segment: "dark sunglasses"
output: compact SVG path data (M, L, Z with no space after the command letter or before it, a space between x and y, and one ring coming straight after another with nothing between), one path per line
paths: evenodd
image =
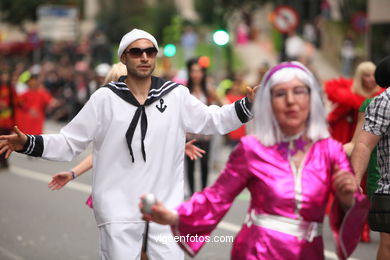
M153 58L156 57L158 50L154 47L150 47L146 48L131 48L124 53L129 53L131 57L137 58L141 57L144 52L146 53L146 54L149 58Z

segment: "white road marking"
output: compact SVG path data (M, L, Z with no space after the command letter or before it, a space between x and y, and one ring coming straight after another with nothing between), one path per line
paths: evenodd
M21 176L47 183L51 180L51 176L50 175L41 173L27 169L15 166L10 166L10 172L15 174ZM90 185L84 184L76 181L72 181L68 183L67 184L64 188L72 189L86 193L90 194L92 189Z
M10 260L22 260L25 259L21 257L17 255L16 255L8 250L2 247L0 247L0 256L2 255L6 257Z
M47 183L52 179L50 175L41 173L23 168L15 166L10 166L11 173L24 177ZM89 185L74 181L67 184L64 188L72 189L75 190L90 194L92 189L90 185ZM231 223L222 221L218 224L218 228L231 232L236 233L241 229L241 226ZM336 260L338 259L337 255L333 252L328 250L324 250L324 254L327 259L332 260ZM349 260L358 260L360 259L354 258L349 258ZM22 258L12 258L12 260L19 260ZM0 251L5 250L0 247Z

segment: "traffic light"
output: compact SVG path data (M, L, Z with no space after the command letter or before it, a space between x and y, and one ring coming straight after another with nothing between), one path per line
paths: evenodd
M167 44L164 48L164 50L163 51L165 56L169 57L173 57L176 53L176 46L173 44Z
M222 46L226 45L229 41L230 37L228 33L224 30L218 30L213 33L213 39L214 43L220 46Z

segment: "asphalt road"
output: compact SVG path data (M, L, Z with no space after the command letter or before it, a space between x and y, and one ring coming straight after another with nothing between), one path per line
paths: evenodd
M98 259L98 236L93 213L84 203L90 193L91 173L87 173L60 191L52 191L47 188L47 182L54 173L70 168L83 158L86 153L72 163L51 162L14 153L10 161L11 165L10 169L0 171L0 260L61 260L78 259L83 260ZM244 219L248 204L249 195L245 190L236 200L232 208L212 236L234 236ZM200 252L194 259L220 260L229 259L231 243L209 243L204 246ZM372 232L372 242L368 244L360 244L351 259L370 260L375 258L379 238L377 233ZM328 227L324 227L325 253L326 259L337 259L334 252L333 239ZM225 156L229 152L225 147L223 152L219 153ZM211 181L217 177L216 171L211 177Z

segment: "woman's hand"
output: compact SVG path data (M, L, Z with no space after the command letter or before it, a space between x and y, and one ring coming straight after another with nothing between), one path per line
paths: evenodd
M48 187L52 190L58 190L60 189L73 179L71 172L67 171L69 172L62 172L58 173L53 176L51 181L48 183Z
M202 158L205 153L205 151L204 150L200 148L193 144L198 140L194 139L191 139L193 140L188 141L185 146L185 153L191 160L195 160L199 158Z
M358 186L355 178L352 174L346 171L337 169L332 178L333 186L336 195L340 202L346 207L351 207L353 203L354 195L354 194L357 190Z
M178 217L176 213L172 211L167 209L161 202L157 201L151 208L151 213L149 214L144 211L143 199L144 195L143 195L139 204L139 207L141 212L143 216L143 220L156 222L156 223L164 225L174 225L178 222Z

